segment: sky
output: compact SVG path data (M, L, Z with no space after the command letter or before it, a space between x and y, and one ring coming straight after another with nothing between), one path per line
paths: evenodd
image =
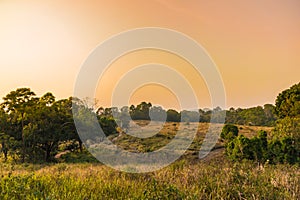
M136 0L86 1L46 0L42 1L34 0L0 0L0 98L19 87L30 87L38 96L50 91L59 99L72 96L75 82L83 63L97 46L112 36L131 29L147 27L157 27L166 28L178 31L197 41L207 52L217 66L225 87L227 108L232 107L250 107L274 102L279 92L299 82L300 68L300 0L247 0L243 1L235 0L224 1L220 0L211 1L197 0L158 0L144 1ZM113 89L123 76L138 65L153 62L167 64L180 72L190 83L196 91L196 95L200 102L200 107L209 107L211 103L208 90L203 77L194 74L191 66L178 56L156 50L141 50L117 58L99 79L95 94L101 105L109 106ZM128 101L135 104L143 100L171 108L178 108L181 100L166 86L152 84L139 87L136 91L131 91L131 96Z

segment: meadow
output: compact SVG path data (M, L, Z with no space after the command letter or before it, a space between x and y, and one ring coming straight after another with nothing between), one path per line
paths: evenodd
M273 165L266 163L262 165L252 161L244 160L240 162L234 162L227 159L224 154L223 144L219 141L216 146L206 158L199 160L197 153L209 124L201 123L198 128L194 141L190 147L180 159L168 166L158 171L147 173L127 173L114 170L98 162L87 153L67 153L56 159L58 163L30 164L17 164L12 162L0 163L0 199L71 199L80 199L84 200L93 199L300 199L300 170L298 165L281 164ZM115 135L109 137L115 143L130 151L144 151L155 150L173 138L175 132L179 127L179 123L166 123L160 133L148 139L130 140L130 136L124 134L120 136ZM272 131L270 127L239 126L240 133L250 137L254 136L258 130ZM185 126L193 127L189 123Z
M158 171L150 173L139 174L120 172L98 163L65 164L65 163L46 165L39 165L25 164L21 165L1 164L0 195L0 199L79 199L193 199L300 199L300 172L299 167L286 165L269 165L259 166L251 162L247 161L239 163L234 163L219 157L208 161L189 162L188 160L179 160L167 167Z

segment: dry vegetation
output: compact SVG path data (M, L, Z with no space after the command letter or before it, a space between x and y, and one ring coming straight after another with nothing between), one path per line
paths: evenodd
M29 165L27 166L22 165L14 166L1 164L0 199L300 199L300 172L298 167L284 165L268 166L258 166L250 162L238 163L233 163L226 161L220 162L217 160L213 159L208 162L199 161L193 164L186 160L181 160L174 163L166 168L152 173L138 174L131 174L116 171L100 164L59 164L48 166Z
M174 163L167 167L152 173L133 174L116 171L99 163L88 163L70 164L62 163L47 165L35 165L29 164L15 165L11 163L0 163L0 199L105 199L300 199L300 171L298 166L282 165L259 165L253 162L245 161L238 163L227 160L223 154L222 143L218 142L216 149L212 151L208 157L202 160L197 159L199 148L210 124L202 123L196 130L194 125L189 123L181 125L186 132L197 131L194 141L183 157ZM129 135L114 136L110 138L117 144L131 151L152 151L168 143L180 128L178 123L167 123L157 135L147 139L134 139ZM270 132L272 128L248 126L239 126L239 132L251 138L257 131L262 129Z

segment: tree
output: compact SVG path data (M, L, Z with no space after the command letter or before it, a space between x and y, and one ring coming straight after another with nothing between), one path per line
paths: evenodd
M72 110L72 105L73 99L74 98L70 97L67 99L62 99L55 102L53 106L55 107L56 112L62 123L60 129L64 137L64 139L71 142L70 146L66 147L70 150L77 150L69 147L74 147L78 146L81 153L83 149L83 145L81 140L77 132L74 122Z
M132 119L135 120L150 120L149 112L151 107L152 107L152 104L149 102L150 103L142 102L140 104L135 107L134 105L130 106L130 114Z
M229 158L233 160L238 160L245 159L254 160L260 163L261 163L265 162L268 158L268 150L267 133L264 131L260 130L257 136L253 138L250 139L245 137L244 135L240 135L230 140L227 140L226 147L226 153Z
M244 109L240 114L242 119L243 118L244 120L244 124L257 126L266 124L265 123L265 113L262 107L260 106L256 106L258 107L254 107L246 109Z
M300 117L300 83L298 83L289 88L290 89L285 90L278 95L276 101L275 106L276 106L275 110L277 115L280 119L282 119L286 117Z
M258 135L251 139L250 138L252 151L253 157L253 159L261 163L264 163L268 158L267 154L268 150L267 132L262 130L260 130L259 132L258 130Z
M251 144L251 140L246 137L243 135L239 135L239 136L228 142L228 143L226 146L226 153L229 158L233 160L252 159L253 157L252 149Z
M210 122L211 118L212 111L209 109L203 109L205 110L199 109L199 111L200 117L199 122Z
M35 106L35 112L31 123L26 126L26 130L27 136L32 145L31 149L32 149L34 156L41 157L47 162L51 161L58 149L58 145L62 142L69 140L71 135L67 133L72 131L68 128L68 132L64 131L67 126L72 125L72 119L70 115L70 109L67 104L68 102L63 100L56 102L54 95L50 93L47 93L40 98Z
M118 118L119 118L120 122L120 126L123 130L127 131L130 125L130 122L131 118L129 114L129 110L128 106L125 106L121 108L120 111L121 111Z
M281 139L274 139L270 141L268 151L268 159L269 159L271 163L287 163L291 164L298 163L300 162L300 152L298 148L297 150L295 139L287 136L286 136Z
M151 118L151 120L156 121L166 121L166 119L167 115L165 110L162 107L158 106L154 106L150 108L150 112L149 114Z
M4 111L2 107L0 107L0 148L0 153L3 153L5 160L7 160L8 151L9 149L8 144L9 140L8 139L9 137L10 136L5 133L6 132L7 124L7 115Z
M0 149L0 153L3 153L5 161L6 161L8 157L9 143L9 135L8 135L4 133L0 133L0 143L1 147Z
M298 83L280 93L277 97L276 102L275 112L279 118L276 122L275 128L274 128L272 133L273 139L272 143L276 144L280 143L281 147L281 153L284 158L284 162L294 163L300 161L300 159L294 161L293 157L300 158L300 83Z
M181 117L180 112L179 114L176 110L170 109L167 111L167 117L166 121L171 122L179 122L181 121Z
M2 105L9 116L10 123L13 124L18 127L16 130L15 135L11 135L16 139L21 139L22 141L22 162L26 161L25 160L26 148L26 139L24 133L24 127L31 122L28 121L32 106L36 103L35 93L33 92L28 88L20 88L15 91L13 91L8 94L3 98L4 102L3 101Z
M275 124L276 119L277 119L275 111L275 106L271 104L266 104L264 105L265 121L265 125L268 126L274 126Z
M229 124L229 123L234 124L255 125L258 126L272 126L275 124L276 118L275 109L274 105L270 104L265 104L264 107L258 106L244 109L240 108L237 109L231 108L227 111L226 112L226 118L225 122Z
M276 157L277 154L281 156L276 159L275 158L273 162L286 162L291 163L300 162L300 118L298 117L285 117L285 118L277 120L274 128L272 132L272 141L270 142L271 146L270 152L271 158ZM280 151L280 154L278 154L278 151ZM298 158L298 161L297 159L295 160L294 158Z
M232 140L239 135L238 134L239 131L237 126L230 124L226 124L222 129L220 137L227 142Z
M281 139L286 136L294 138L298 140L300 140L300 118L296 118L286 117L285 118L277 120L274 128L272 132L272 137L275 139Z

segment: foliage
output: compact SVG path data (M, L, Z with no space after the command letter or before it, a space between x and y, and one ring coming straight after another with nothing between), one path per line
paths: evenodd
M150 120L149 112L151 107L152 107L152 104L151 103L141 102L140 104L135 107L134 105L130 106L130 114L132 119L135 120Z
M226 141L230 141L234 139L234 138L238 136L238 133L239 131L237 126L230 124L226 124L222 129L221 136L220 134L221 139L225 140Z
M294 138L287 136L280 138L273 138L268 141L266 132L262 130L258 132L258 136L256 136L250 139L245 137L246 136L241 135L226 143L226 153L229 158L236 161L245 159L257 161L264 164L267 160L271 163L287 163L291 164L300 163L300 155L299 150L297 145L299 145L299 141L296 141Z
M15 146L21 154L22 162L24 162L25 158L28 154L27 148L28 144L26 142L27 136L25 132L27 126L28 128L32 121L31 117L33 114L33 107L37 101L37 99L34 92L33 92L28 88L20 88L15 91L12 91L3 98L4 101L1 105L8 116L7 122L13 126L8 126L4 132L15 139L21 142Z
M125 130L128 129L129 121L132 120L150 120L154 121L191 122L224 123L224 117L226 123L231 124L249 125L258 126L273 126L275 122L276 118L275 113L275 108L272 104L267 104L262 107L260 106L251 108L243 109L240 108L236 109L232 108L229 110L223 110L219 107L211 109L200 109L197 111L184 110L179 112L173 109L165 110L159 106L152 106L151 103L142 102L136 106L132 104L129 108L125 106L119 110L117 107L107 108L100 107L97 111L97 114L101 116L113 116L118 122L121 128Z
M249 159L253 159L253 155L251 143L251 140L246 137L243 135L239 135L239 136L232 140L228 142L228 143L226 146L226 153L230 159L235 160Z
M166 121L167 115L166 111L161 107L159 106L153 106L150 108L150 112L149 114L152 121Z
M300 154L298 149L296 148L294 139L290 137L285 137L279 140L274 140L270 141L269 148L268 157L271 163L289 163L291 164L300 163Z
M289 88L290 89L285 90L278 95L276 101L276 107L275 111L279 118L292 117L299 117L300 115L300 83L298 83Z
M18 165L0 164L0 199L58 199L62 200L81 199L193 199L299 199L300 182L300 171L298 167L285 165L267 165L260 167L251 162L247 162L233 163L225 160L221 162L214 161L210 163L204 162L198 162L194 164L185 163L183 167L177 168L173 168L174 163L170 166L155 172L143 174L130 174L116 171L110 168L100 164L59 164L44 166L46 165Z
M171 109L170 108L167 112L167 116L166 121L171 122L169 121L174 122L180 122L181 120L181 114L175 110Z
M265 104L264 107L259 106L250 108L243 109L239 108L238 109L230 108L226 113L226 123L236 124L243 125L265 126L272 126L274 125L276 120L275 108L276 107L271 104Z
M58 153L59 145L63 143L70 143L69 147L72 150L79 148L82 152L82 143L76 131L73 119L72 111L72 107L78 108L82 108L79 113L79 116L74 116L85 118L86 116L84 112L86 110L84 102L75 98L64 99L56 101L54 95L50 93L47 93L41 97L36 97L35 93L28 88L21 88L11 92L4 97L0 108L0 143L1 151L6 161L9 155L16 160L21 159L21 162L39 162L42 160L48 162L53 160L55 155ZM111 118L103 118L96 116L96 118L103 128L105 134L109 135L110 134L116 133L116 122ZM93 113L89 108L88 112Z
M268 147L267 138L267 133L261 130L258 132L258 136L254 137L250 139L244 136L245 135L240 135L227 143L226 148L226 153L230 159L235 160L240 160L245 159L254 160L260 162L265 162L267 158Z
M285 90L278 95L276 101L276 112L279 118L276 122L275 128L274 128L272 136L271 148L270 152L270 156L273 162L281 162L293 163L300 162L300 83L298 83L289 88L290 89ZM280 156L276 156L277 153Z
M105 135L108 136L114 134L118 133L117 132L117 125L114 118L110 117L100 117L99 120L100 125Z
M270 141L270 153L269 151L270 157L269 155L270 159L273 163L300 163L300 118L296 117L294 118L286 117L282 119L280 119L277 121L272 133L272 141Z

